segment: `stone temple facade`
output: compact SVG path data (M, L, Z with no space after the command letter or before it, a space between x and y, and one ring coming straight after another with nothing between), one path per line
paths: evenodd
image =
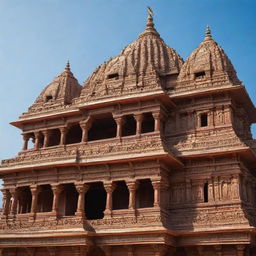
M256 144L250 131L251 124L256 122L256 111L231 62L223 50L214 40L208 27L204 39L185 62L172 48L168 47L155 29L150 9L145 31L116 57L108 60L98 67L81 87L70 69L70 65L45 88L33 104L13 125L21 129L24 141L22 149L16 157L2 161L0 172L3 182L3 209L0 222L0 255L9 256L121 256L239 256L254 255L256 215L256 178L254 172L256 165Z

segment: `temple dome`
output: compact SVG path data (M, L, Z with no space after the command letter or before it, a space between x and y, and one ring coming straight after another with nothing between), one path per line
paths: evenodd
M54 103L58 102L64 104L70 104L72 101L72 99L79 96L81 91L81 87L71 71L70 68L69 61L66 66L64 71L59 75L49 84L48 84L36 100L35 103L45 103L49 102L50 103Z
M203 41L192 53L185 62L182 68L178 77L178 82L194 80L198 75L200 78L200 74L205 74L212 78L225 75L229 81L233 84L239 84L241 83L237 77L236 72L231 62L228 57L225 53L223 49L213 40L210 29L207 25L206 33L205 37Z
M158 76L163 76L169 74L178 74L183 63L182 59L176 52L176 51L166 45L154 27L152 14L148 16L148 20L145 31L139 35L137 39L122 50L122 51L117 57L109 59L109 60L98 67L95 71L87 80L84 85L86 92L90 94L95 94L95 92L105 90L107 82L110 80L113 85L113 81L119 80L115 82L118 83L117 87L125 87L134 77L133 86L140 86L142 82L142 77L145 77L149 74L155 73ZM102 86L102 89L98 88Z

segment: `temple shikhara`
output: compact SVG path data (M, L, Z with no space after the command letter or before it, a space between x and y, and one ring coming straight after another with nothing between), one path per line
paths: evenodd
M256 110L228 57L212 36L209 26L198 46L184 62L175 50L166 45L154 26L152 12L150 8L145 31L116 57L111 58L98 67L81 86L74 76L68 62L64 71L45 87L33 104L12 125L21 129L24 143L16 157L1 161L0 176L3 180L3 207L0 223L0 255L9 256L201 256L241 256L256 255L254 250L256 230L256 178L254 172L256 165L256 145L249 127L256 122Z

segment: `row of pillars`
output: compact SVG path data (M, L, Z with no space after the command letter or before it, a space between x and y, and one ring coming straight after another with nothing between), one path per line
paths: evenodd
M35 145L34 147L35 149L39 149L39 145L40 137L41 133L42 133L44 137L44 141L42 146L43 148L48 147L49 143L50 134L51 130L46 130L42 131L38 131L34 132L33 136ZM82 137L81 142L87 142L88 140L88 133L93 121L93 118L89 116L86 120L79 122L79 124L82 130ZM116 135L117 139L122 137L122 131L124 120L125 115L118 115L120 116L115 116L113 117L117 125L117 130ZM136 122L136 135L140 137L142 129L142 124L144 116L143 113L139 113L133 115ZM159 132L160 130L162 115L158 112L153 112L152 115L154 119L154 130L155 132ZM60 132L60 141L59 145L65 145L66 143L66 136L67 132L70 127L71 126L65 126L67 127L62 127L58 128ZM28 142L32 135L28 133L24 133L23 136L23 145L22 150L24 151L28 149Z
M12 188L10 189L2 189L3 195L3 215L8 215L10 210L10 215L15 215L17 212L17 206L19 193L19 189ZM90 184L80 183L75 183L75 186L78 193L78 200L77 205L76 216L85 216L85 197L86 193L90 188ZM107 194L105 215L111 215L112 211L112 194L116 187L115 182L108 182L103 184ZM52 184L51 187L53 194L52 215L58 217L58 209L60 194L64 187L60 184ZM135 210L135 200L136 190L140 182L136 180L126 182L129 192L129 209ZM160 207L160 190L167 187L166 184L159 180L157 181L151 181L154 189L154 207ZM35 215L37 211L37 203L38 195L40 191L40 186L35 185L31 185L30 187L32 198L31 209L30 214Z

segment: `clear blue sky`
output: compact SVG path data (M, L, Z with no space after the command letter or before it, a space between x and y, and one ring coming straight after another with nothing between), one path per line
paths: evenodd
M256 58L256 0L129 0L0 0L0 93L1 97L0 106L0 159L12 157L21 149L22 141L19 130L7 124L15 119L31 105L44 87L57 75L62 72L68 59L70 60L72 71L81 84L95 68L110 57L116 55L140 33L144 30L147 15L146 6L151 6L155 13L154 19L157 30L168 45L175 49L185 60L203 39L206 25L210 25L214 38L224 49L235 66L239 77L244 83L255 104L256 102L255 92Z

